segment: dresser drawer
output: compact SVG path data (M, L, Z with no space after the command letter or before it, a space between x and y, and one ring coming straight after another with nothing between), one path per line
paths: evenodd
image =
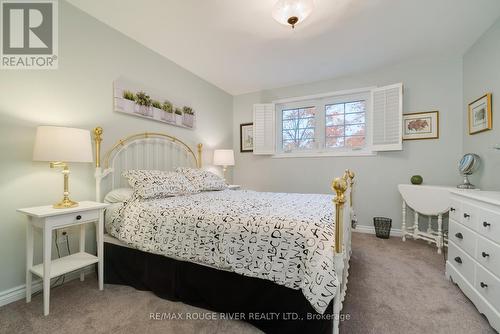
M500 214L487 209L480 208L478 216L478 224L477 229L479 233L493 241L500 242Z
M455 221L450 219L449 224L449 234L448 238L453 241L456 245L467 253L471 256L474 256L476 253L476 245L477 233L460 224Z
M479 209L477 206L464 202L462 205L461 220L458 220L464 225L468 227L473 230L477 231L478 213Z
M99 210L94 210L92 211L87 211L79 213L74 213L68 214L49 217L46 219L46 223L53 225L53 227L63 226L77 223L81 223L94 221L98 220L99 216Z
M450 205L449 216L450 220L452 219L458 222L461 222L462 220L462 204L461 202L457 200L452 198L450 201Z
M483 268L477 264L476 271L476 276L475 287L478 292L498 311L500 311L500 280L496 277Z
M478 235L477 240L476 253L475 257L477 261L496 275L500 277L500 246Z
M464 276L469 283L474 284L474 273L475 263L472 257L468 255L457 246L453 241L449 240L448 249L448 260L458 272Z

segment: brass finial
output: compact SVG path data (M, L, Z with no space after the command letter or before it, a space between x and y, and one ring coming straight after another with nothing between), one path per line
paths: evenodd
M102 141L102 137L103 131L102 127L96 127L94 130L94 138L96 142L100 142Z
M345 203L345 198L344 194L348 187L347 182L342 176L342 178L338 177L333 180L331 187L336 193L336 195L333 201L337 204L341 204Z

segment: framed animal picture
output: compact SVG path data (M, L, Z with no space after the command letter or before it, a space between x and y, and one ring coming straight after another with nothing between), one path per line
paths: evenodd
M429 112L422 112L403 114L403 140L433 139L439 139L439 111L431 111Z
M468 106L468 124L469 134L475 134L484 131L492 129L492 97L490 93L488 93L472 102Z

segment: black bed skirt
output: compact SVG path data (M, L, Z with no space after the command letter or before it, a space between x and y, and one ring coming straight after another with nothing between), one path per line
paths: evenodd
M321 334L332 333L333 325L332 315L333 311L332 302L322 316L316 312L302 294L300 290L294 290L272 283L271 281L244 276L166 257L108 243L104 243L104 283L127 285L137 289L151 291L158 296L164 299L181 302L213 311L230 315L235 315L252 324L266 333L316 333Z

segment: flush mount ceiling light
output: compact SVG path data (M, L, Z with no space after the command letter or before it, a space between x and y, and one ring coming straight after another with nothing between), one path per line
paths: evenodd
M275 5L273 9L272 15L275 20L282 24L286 25L290 25L293 29L296 24L300 23L306 19L311 13L314 7L314 0L279 0Z

